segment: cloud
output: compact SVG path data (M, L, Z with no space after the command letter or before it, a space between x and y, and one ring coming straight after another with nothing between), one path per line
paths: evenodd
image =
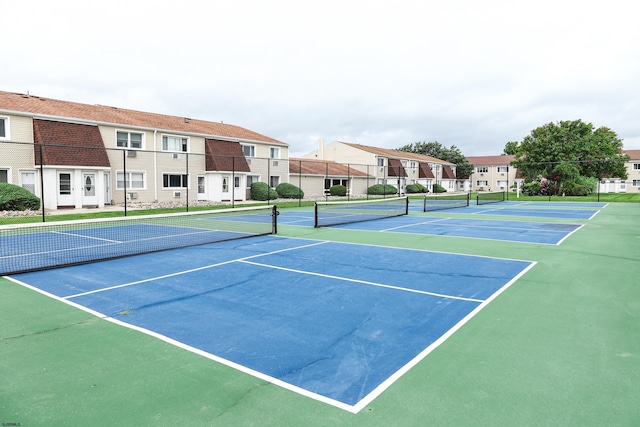
M1 89L75 101L234 123L289 143L294 156L315 150L319 138L393 148L420 141L437 141L446 146L455 145L466 155L499 155L507 141L520 140L534 128L550 122L578 119L615 130L629 148L640 148L640 125L637 120L640 66L640 32L628 1L611 0L605 4L589 1L535 2L494 0L445 2L433 1L328 0L321 2L299 0L171 1L114 1L98 3L75 0L35 0L5 4L4 32L13 39L4 52L12 67L0 68Z

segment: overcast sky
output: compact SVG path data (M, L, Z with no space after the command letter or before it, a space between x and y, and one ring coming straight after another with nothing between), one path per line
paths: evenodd
M456 146L467 156L501 154L507 141L520 141L536 127L552 122L578 119L615 130L627 149L640 149L640 26L634 3L629 0L527 0L400 0L388 1L366 0L173 0L76 0L1 0L3 41L0 71L0 89L70 101L111 106L230 123L273 137L290 145L292 158L314 151L321 137L327 143L338 140L394 149L410 143L436 141L447 147Z

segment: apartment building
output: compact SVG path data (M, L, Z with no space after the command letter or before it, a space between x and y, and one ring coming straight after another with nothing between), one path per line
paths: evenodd
M289 144L235 125L125 109L117 107L84 104L25 94L0 91L0 181L20 185L42 198L46 209L97 207L131 200L144 201L214 201L245 200L251 183L257 181L275 184L288 181L288 163L278 164L279 159L288 159Z

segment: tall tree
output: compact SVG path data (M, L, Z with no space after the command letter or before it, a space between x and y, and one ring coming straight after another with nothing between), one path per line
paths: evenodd
M578 119L573 121L562 121L555 123L549 123L535 129L520 142L508 142L505 146L504 153L516 156L512 164L516 166L527 181L534 181L541 177L572 178L578 175L593 178L614 177L627 178L625 163L630 157L622 153L623 144L621 139L610 129L606 127L595 129L591 123L586 123Z
M396 150L401 151L430 156L451 163L456 164L456 177L463 178L469 177L473 169L473 165L470 164L466 158L454 144L449 149L437 142L418 142L406 145Z

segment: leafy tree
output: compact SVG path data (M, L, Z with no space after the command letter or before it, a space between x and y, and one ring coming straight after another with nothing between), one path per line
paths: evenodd
M462 178L469 177L473 170L473 165L470 164L466 158L454 144L448 149L438 142L418 142L406 145L397 150L401 151L425 155L456 164L456 173L457 177Z
M543 178L559 183L576 180L580 177L602 178L614 176L627 179L625 163L630 158L622 152L622 141L610 128L602 127L597 129L590 123L574 120L546 124L535 129L520 142L509 142L505 145L504 153L514 155L515 159L511 164L517 167L527 181L534 181Z

